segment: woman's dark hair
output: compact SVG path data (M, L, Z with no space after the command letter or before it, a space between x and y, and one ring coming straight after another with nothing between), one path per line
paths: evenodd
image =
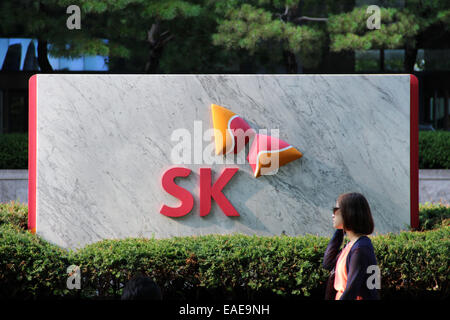
M343 226L345 230L350 230L356 233L361 234L368 235L372 233L374 229L374 224L369 204L365 197L359 193L347 193L339 196L338 201L339 207L342 215L343 221Z

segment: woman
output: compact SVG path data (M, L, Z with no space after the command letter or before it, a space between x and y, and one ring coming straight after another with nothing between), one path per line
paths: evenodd
M337 229L334 234L327 247L324 256L323 267L331 272L327 288L326 299L345 300L368 300L379 299L378 291L375 289L369 289L367 282L368 277L372 274L367 272L368 267L377 264L376 259L371 241L367 236L373 232L374 226L370 208L366 199L362 194L356 193L347 193L339 196L333 209L333 227ZM344 232L347 236L349 241L345 247L340 251L339 250L344 238Z

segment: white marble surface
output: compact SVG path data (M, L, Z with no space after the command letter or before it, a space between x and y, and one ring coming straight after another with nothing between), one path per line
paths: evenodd
M420 169L419 172L419 202L423 203L427 202L436 203L450 204L450 170L440 169Z
M409 224L410 210L409 136L410 106L410 75L38 75L37 233L52 242L64 247L79 247L105 238L152 237L161 238L175 236L239 233L265 235L332 234L331 211L339 194L352 191L364 193L371 205L377 232L397 232ZM249 164L237 164L239 170L223 191L239 213L240 217L226 217L213 200L211 213L205 217L199 217L198 168L208 166L201 163L184 166L193 170L189 178L178 180L178 184L194 193L194 207L191 213L181 218L169 218L158 213L161 205L177 206L178 200L163 191L160 180L163 172L171 166L171 150L178 143L170 139L173 129L184 128L194 133L194 120L202 120L202 132L212 127L210 103L225 106L241 116L255 129L280 129L280 138L291 144L303 153L303 157L281 168L277 175L253 178ZM214 181L225 165L216 163L212 168ZM211 142L202 142L204 147Z

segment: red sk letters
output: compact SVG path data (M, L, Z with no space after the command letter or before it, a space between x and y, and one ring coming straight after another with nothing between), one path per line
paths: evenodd
M209 214L211 207L211 196L215 200L224 213L228 216L239 216L239 214L222 192L222 190L229 181L238 170L238 168L225 168L213 186L211 186L211 168L200 168L200 216L205 216Z
M192 210L194 201L193 197L189 191L175 184L174 179L177 177L187 177L191 173L191 169L178 167L169 169L165 172L162 178L162 186L165 191L173 196L177 198L181 201L181 205L175 208L164 205L161 207L160 212L162 214L171 217L180 217L185 215Z
M213 185L211 185L211 168L200 168L200 216L205 216L209 214L211 207L211 197L215 200L226 216L239 216L239 214L230 202L222 192L223 189L238 170L238 168L225 168L219 177ZM161 208L160 213L170 217L180 217L189 213L193 207L193 196L189 191L177 185L173 180L177 177L187 177L191 173L191 169L176 167L167 170L163 175L162 180L162 186L165 191L181 201L181 205L175 208L164 205Z

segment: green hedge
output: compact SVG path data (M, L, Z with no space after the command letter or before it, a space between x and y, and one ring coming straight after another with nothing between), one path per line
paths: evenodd
M419 169L450 169L450 131L419 131Z
M450 205L441 203L433 204L429 202L424 203L426 204L419 204L419 214L420 230L424 231L425 230L429 230L438 228L442 226L446 226L450 225Z
M12 201L8 203L0 203L0 226L5 225L10 225L15 228L19 231L23 231L27 230L28 216L28 206L19 202Z
M146 239L105 240L85 247L76 252L62 250L23 230L26 206L11 203L0 205L0 297L17 297L21 298L52 297L118 298L126 281L137 273L143 273L155 279L162 288L165 300L190 300L257 299L323 299L328 272L321 268L322 258L329 238L308 235L296 237L264 237L237 235L213 235L194 237L182 237L162 240ZM373 236L372 240L382 274L382 297L386 299L431 297L441 299L450 297L449 281L450 227L446 226L434 230L423 232L405 232L394 234ZM67 267L72 264L80 266L82 275L81 290L70 290L66 289Z
M0 297L5 298L16 298L25 299L37 297L49 297L62 296L69 293L65 286L67 276L66 269L70 264L67 252L42 240L38 237L26 232L19 232L13 225L5 224L0 226Z
M288 296L309 296L325 283L327 272L319 266L327 243L327 238L310 236L302 237L262 237L238 235L209 235L198 237L185 237L160 240L147 239L106 240L86 247L74 255L74 260L78 262L85 277L84 284L92 292L98 290L100 296L118 297L121 292L121 285L137 272L146 274L154 278L159 283L166 299L243 299L268 298Z
M28 169L28 135L16 133L17 134L0 134L0 169Z
M450 227L447 226L430 231L420 232L402 232L398 234L381 235L374 237L373 242L377 259L382 275L382 297L394 299L407 298L429 298L446 299L450 298L450 275L448 271L450 267L449 263L450 251Z

